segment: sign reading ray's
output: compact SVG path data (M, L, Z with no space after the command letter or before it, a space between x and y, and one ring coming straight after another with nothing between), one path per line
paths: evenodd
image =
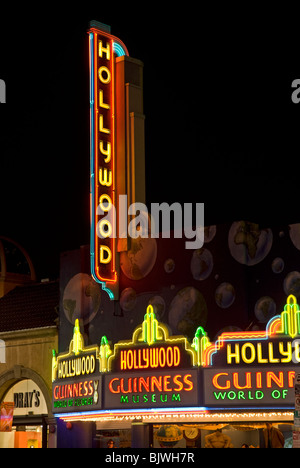
M115 199L116 189L115 185L116 177L116 147L117 143L115 130L116 124L116 113L117 109L115 97L116 75L115 56L128 55L127 49L121 41L110 34L110 28L97 22L93 22L89 31L90 99L90 149L91 173L91 272L94 279L102 285L103 289L107 291L111 299L114 299L113 287L118 280L116 264L116 224Z

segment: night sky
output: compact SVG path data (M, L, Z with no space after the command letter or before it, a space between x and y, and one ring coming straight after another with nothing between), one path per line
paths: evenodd
M225 223L243 219L265 226L300 222L299 191L300 104L292 104L292 80L300 78L299 37L296 14L290 14L285 21L279 11L276 19L253 12L235 12L234 18L227 9L228 18L220 11L209 14L194 7L166 8L162 13L156 3L145 2L138 10L134 5L118 7L111 2L104 8L99 1L97 8L82 8L78 3L66 13L52 3L39 9L25 5L21 9L15 5L0 14L0 78L6 81L7 103L0 105L0 195L1 202L0 234L18 241L31 255L39 278L59 276L59 252L74 249L89 243L89 127L88 22L94 19L110 25L113 33L127 45L130 55L144 62L144 101L146 148L146 197L149 208L151 202L205 202L205 225Z

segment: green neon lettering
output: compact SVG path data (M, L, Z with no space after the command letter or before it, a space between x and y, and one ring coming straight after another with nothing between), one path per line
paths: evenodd
M271 396L272 394L272 398L277 399L281 397L281 392L278 390L273 390Z
M226 393L228 392L225 392L221 393L223 392L216 393L218 392L213 392L216 399L217 400L221 399L224 400L226 396Z
M180 394L173 394L172 397L172 401L181 401Z

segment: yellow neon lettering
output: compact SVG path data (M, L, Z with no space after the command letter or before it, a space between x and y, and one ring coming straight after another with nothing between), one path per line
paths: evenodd
M106 246L100 246L100 263L105 264L111 263L110 262L112 258L112 254L110 248ZM106 258L104 253L104 252L106 252Z
M120 364L121 370L125 370L126 368L126 362L127 364L126 355L126 351L121 350L120 357Z
M102 194L99 199L99 203L100 209L104 212L109 212L112 207L112 201L108 194ZM107 203L107 206L104 205L104 203Z
M106 134L110 134L110 130L104 127L103 119L103 115L101 113L99 116L99 132L105 133Z
M232 363L232 359L235 359L235 361L238 365L240 362L239 345L237 344L235 344L235 352L232 352L231 349L231 344L228 344L227 347L227 363L230 364Z
M159 351L159 363L160 367L165 367L166 361L166 356L164 348L160 348Z
M178 366L180 363L180 351L178 347L176 346L174 349L174 366Z
M257 348L257 358L259 363L268 363L268 359L267 358L263 358L262 355L262 344L260 343L258 343Z
M128 369L132 369L133 367L133 353L131 349L127 351L127 361Z
M255 360L255 356L256 354L254 345L251 343L245 343L242 347L241 352L242 360L246 363L248 364L253 362ZM247 359L246 350L249 349L250 349L251 353L250 357L248 358Z
M111 236L112 232L112 226L110 222L106 219L102 219L99 223L99 232L102 238L106 238ZM105 227L106 225L106 229Z
M173 348L171 347L167 347L166 354L166 363L168 367L172 367L173 365Z
M158 355L158 348L150 349L150 366L153 368L157 368L159 366Z
M107 156L104 160L105 163L109 163L111 159L111 144L110 142L106 142L106 148L105 150L103 146L104 142L101 140L100 139L99 146L100 152L105 156Z
M292 360L292 344L291 342L287 342L287 350L284 350L283 347L283 342L280 342L279 345L279 350L281 355L286 356L286 357L281 359L281 362L284 363L291 362Z
M149 367L149 354L146 349L141 350L143 351L143 361L145 361L145 363L144 367L147 368Z
M108 60L110 60L110 44L108 43L106 43L106 47L103 47L103 44L101 40L99 40L99 47L98 51L99 53L99 57L103 58L103 52L105 52L107 61Z
M111 186L112 182L112 172L110 169L109 171L105 168L100 168L99 171L99 183L104 186Z
M98 72L98 76L100 80L103 84L109 84L111 81L111 75L110 71L107 67L103 66L99 68ZM102 74L105 73L106 75L106 77Z
M277 363L279 362L279 358L274 358L274 355L273 344L271 341L268 345L269 353L269 362L272 363Z
M103 90L100 90L99 93L99 106L106 109L110 109L110 105L103 102Z

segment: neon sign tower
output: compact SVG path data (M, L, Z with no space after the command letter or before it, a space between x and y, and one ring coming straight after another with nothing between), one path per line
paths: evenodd
M126 195L128 207L137 197L140 202L145 200L144 147L144 117L142 113L142 63L135 59L129 58L128 50L121 40L110 34L110 27L96 21L92 21L88 32L89 36L90 115L90 162L91 236L91 273L93 277L109 295L110 299L118 299L119 264L118 266L118 252L129 250L131 241L126 237L118 238L118 233L121 228L117 223L120 208L119 203L119 195Z

